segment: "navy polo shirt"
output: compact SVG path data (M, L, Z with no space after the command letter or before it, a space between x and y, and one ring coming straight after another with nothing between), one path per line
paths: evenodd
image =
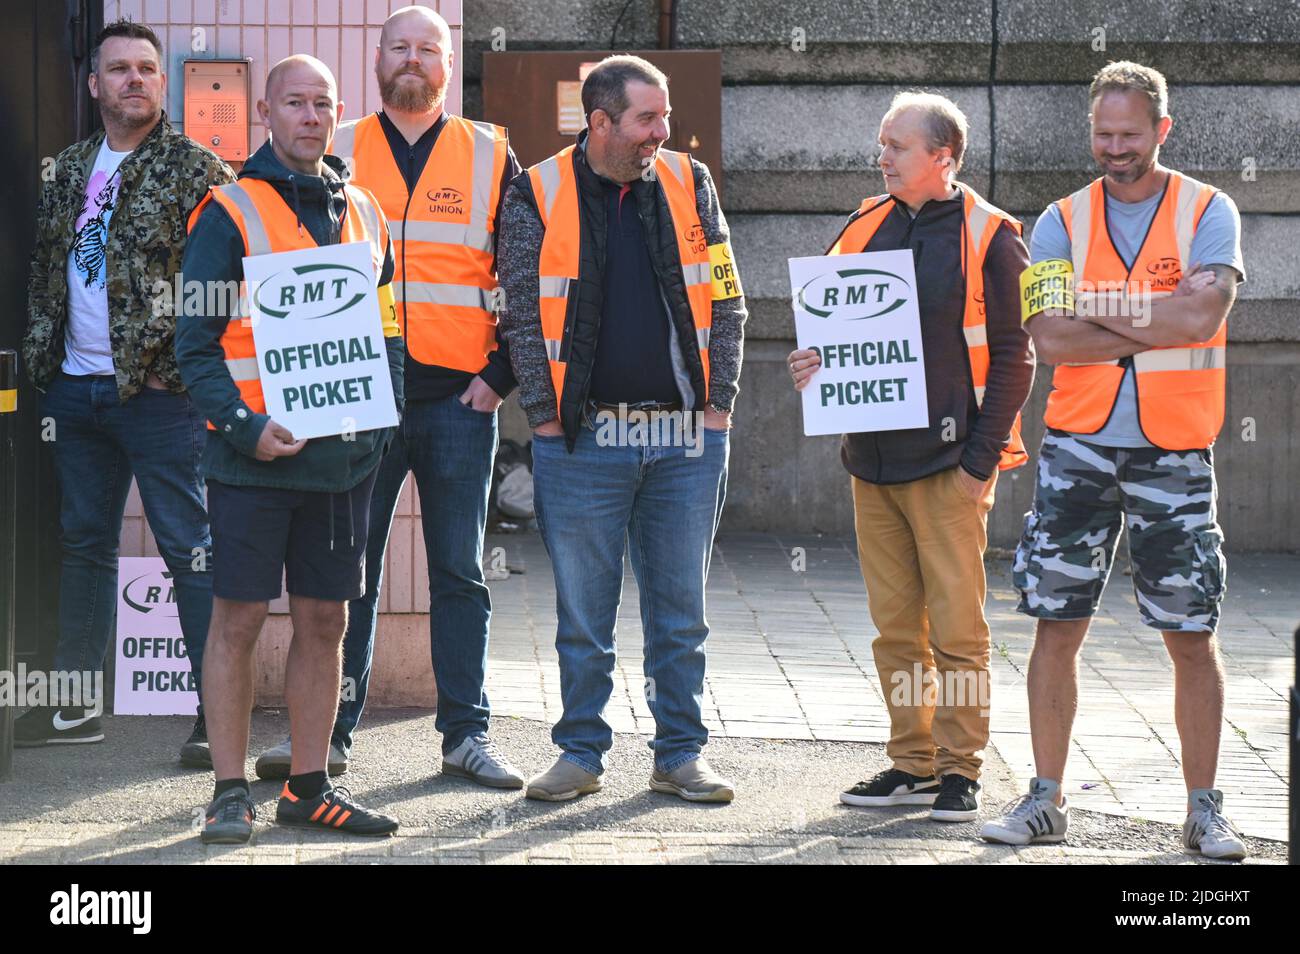
M606 258L604 276L604 300L589 393L591 399L602 403L679 402L681 398L673 371L669 319L647 247L644 229L631 188L602 178L606 207Z

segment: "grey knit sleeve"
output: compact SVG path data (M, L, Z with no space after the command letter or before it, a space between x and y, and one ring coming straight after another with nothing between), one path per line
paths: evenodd
M502 292L498 328L508 344L509 357L518 386L519 401L531 428L557 417L557 401L552 384L541 324L539 301L539 262L544 229L533 200L531 184L525 173L521 173L510 186L501 207L497 253L497 275Z
M738 297L712 301L712 324L709 340L710 379L708 389L709 403L721 410L731 410L737 393L743 355L743 327L748 315L743 294ZM730 234L712 178L706 166L693 159L697 207L708 244L728 243Z

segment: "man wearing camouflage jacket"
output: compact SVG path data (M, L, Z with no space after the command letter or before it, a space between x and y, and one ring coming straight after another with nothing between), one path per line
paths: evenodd
M159 39L144 25L123 21L108 25L98 37L91 61L90 90L99 105L105 129L61 152L42 191L29 286L29 322L23 343L23 359L34 385L42 391L41 414L52 423L52 448L61 489L62 575L55 671L100 671L114 630L119 536L130 480L135 477L148 521L171 576L195 691L200 685L201 662L212 603L209 527L197 467L206 438L205 425L182 385L173 350L174 314L188 215L212 186L234 180L232 170L216 156L173 129L161 107L167 88ZM18 746L102 741L101 700L84 697L77 700L53 699L17 720L15 735ZM201 706L194 729L181 751L182 763L210 766Z

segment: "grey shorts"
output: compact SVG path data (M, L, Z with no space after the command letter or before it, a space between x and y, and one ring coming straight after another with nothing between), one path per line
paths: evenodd
M1127 527L1135 593L1142 621L1155 629L1177 631L1215 631L1226 581L1221 531L1216 522L1216 489L1210 450L1172 452L1157 448L1119 448L1098 446L1049 430L1039 452L1033 509L1028 513L1013 564L1013 580L1020 597L1019 611L1035 618L1062 620L1084 619L1096 614L1122 529Z

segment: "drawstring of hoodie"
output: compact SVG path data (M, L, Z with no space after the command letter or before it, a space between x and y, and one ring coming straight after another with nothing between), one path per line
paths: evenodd
M293 200L297 230L300 237L303 233L302 224L300 213L300 205L299 190L296 176L290 174L289 179L292 188L294 201Z
M298 235L303 235L303 229L300 211L300 196L298 183L296 175L290 174L288 178L292 189L294 210ZM349 538L349 548L355 548L355 522L354 505L350 491L347 495L348 504ZM329 502L329 525L330 547L331 552L335 549L335 518L334 509L336 493L331 492Z

